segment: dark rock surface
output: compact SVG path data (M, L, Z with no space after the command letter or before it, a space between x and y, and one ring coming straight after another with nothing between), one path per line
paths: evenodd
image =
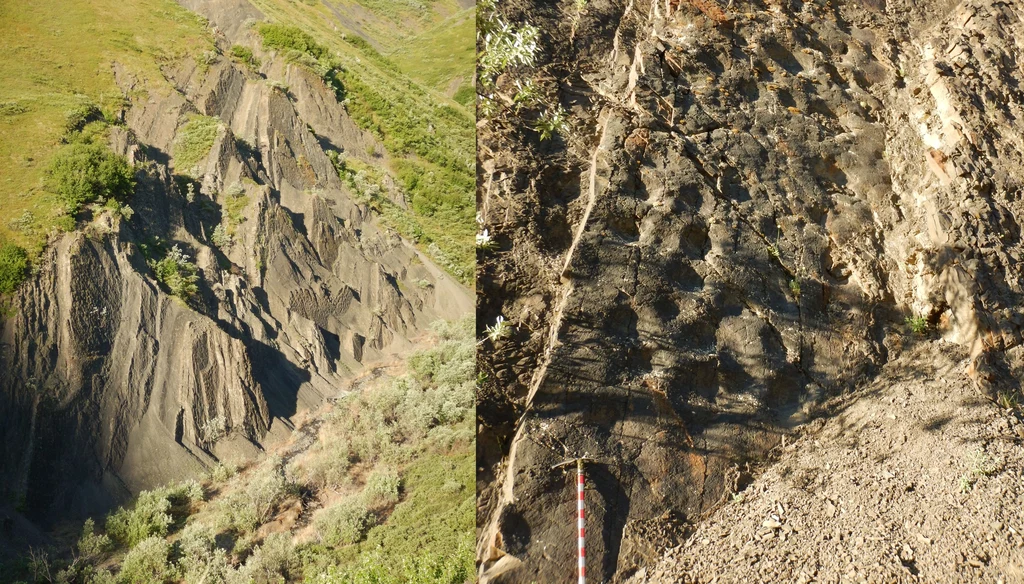
M821 400L867 382L903 350L909 315L926 319L930 333L964 348L972 381L991 398L1020 391L1014 371L1021 342L1021 125L1021 13L1012 3L977 0L962 2L611 2L592 0L582 13L575 37L564 11L544 3L512 2L501 9L511 22L530 21L543 31L538 67L515 74L535 78L548 105L565 107L571 128L555 140L539 142L528 112L481 123L480 198L484 222L501 247L482 256L479 272L480 330L501 315L516 327L510 338L483 341L479 363L487 378L480 402L480 546L483 582L569 582L575 553L573 480L551 465L584 454L596 460L590 467L588 570L594 581L622 581L685 536L685 530L749 483L751 470L789 429L806 421ZM498 94L514 95L513 78L498 79Z

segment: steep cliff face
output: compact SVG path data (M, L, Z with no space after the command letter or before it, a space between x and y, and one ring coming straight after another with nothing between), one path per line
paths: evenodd
M521 68L497 79L494 99L512 101L518 82L532 76L547 106L566 108L568 125L555 140L541 141L533 128L538 111L508 109L482 124L481 199L484 221L501 246L480 260L481 327L502 315L518 327L509 337L486 340L479 362L490 379L481 400L482 515L479 558L484 578L502 582L563 581L575 550L572 483L551 465L584 454L593 459L587 570L598 581L620 581L684 537L685 528L750 483L750 472L787 431L807 420L822 399L874 378L882 365L899 356L912 333L906 319L966 351L970 378L991 398L1019 392L1021 206L1019 58L1024 27L1017 6L1001 2L712 2L594 2L581 9L517 2L501 9L510 22L531 22L542 31L537 69Z
M220 32L218 45L253 44L263 63L258 72L222 56L202 64L189 61L163 70L176 92L148 92L146 83L114 65L120 86L132 98L124 127L111 129L112 146L137 164L139 182L129 219L100 209L80 231L62 236L46 250L38 273L17 292L2 323L0 367L0 425L3 435L1 490L9 500L23 501L29 515L45 521L99 511L139 490L200 473L218 461L250 457L288 431L291 415L338 394L340 386L367 365L407 353L425 327L438 318L456 318L473 307L468 291L405 240L383 226L340 179L325 150L342 151L369 164L381 164L379 143L352 122L330 88L305 68L259 50L250 27L231 24L261 15L247 3L211 2L200 5ZM177 246L199 267L198 293L187 302L171 295L155 279L147 261L153 249ZM181 168L175 150L193 114L218 118L216 140L194 168ZM288 84L287 91L269 85L267 76Z

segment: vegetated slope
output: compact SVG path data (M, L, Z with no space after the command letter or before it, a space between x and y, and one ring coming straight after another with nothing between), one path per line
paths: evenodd
M339 99L338 70L322 71L302 55L265 50L254 26L265 16L248 2L203 2L210 23L187 12L125 2L110 11L141 12L139 35L151 27L173 33L177 22L194 23L189 33L161 46L196 49L163 55L145 43L122 61L100 26L72 50L99 55L93 65L114 79L118 108L105 110L105 87L86 95L49 139L50 148L38 161L46 171L26 178L25 188L58 205L65 235L54 234L24 275L25 258L0 249L0 265L29 278L5 300L0 341L0 426L5 447L0 455L0 510L19 530L0 532L0 550L36 542L42 537L24 518L44 526L102 511L144 489L204 472L219 461L247 460L288 435L295 413L320 405L366 366L410 353L429 322L467 313L472 301L466 288L432 261L454 248L471 249L472 216L452 204L445 245L416 244L393 230L382 198L410 222L420 217L386 169L393 160L407 161L412 173L430 173L431 163L393 147L394 136L362 130ZM373 64L363 63L363 85L407 105L406 117L433 115L419 108L427 91L392 71L388 86L372 84ZM470 151L472 142L453 132L444 137L445 152ZM431 188L469 189L437 172ZM62 19L35 23L44 31L59 36ZM53 77L73 89L76 79L54 71ZM423 138L425 130L412 123L412 136ZM13 18L18 8L4 6L4 18ZM71 1L68 12L89 10ZM446 268L458 274L459 264L449 260ZM376 114L371 103L359 115ZM32 43L28 33L13 42ZM62 54L52 42L48 54ZM455 112L455 104L436 107Z
M358 125L379 140L384 149L373 150L373 159L387 152L382 164L373 165L391 171L383 186L387 196L373 196L371 204L390 226L425 249L437 263L466 283L472 281L474 265L472 238L475 203L473 198L475 130L473 113L441 92L423 86L404 74L394 63L358 36L338 34L343 24L325 5L288 2L284 0L253 0L253 4L271 21L299 28L328 53L337 67L346 109ZM346 148L343 155L361 160L364 154ZM226 27L235 20L230 12L224 15ZM285 49L280 56L290 59L298 56ZM211 10L211 17L216 24L218 11ZM392 55L404 55L404 47Z
M470 106L475 98L473 81L475 65L475 47L464 42L467 37L475 37L475 9L469 9L458 13L429 30L407 40L391 57L403 72L427 86L442 92L463 105Z
M0 37L0 52L7 57L0 62L0 75L5 81L0 87L0 240L10 240L37 253L43 247L48 233L56 229L65 213L58 200L42 188L41 178L66 129L68 113L94 103L113 119L121 112L125 98L116 83L110 63L115 61L145 82L145 91L164 94L173 90L160 71L161 64L188 57L197 58L215 43L202 18L170 0L147 0L25 4L6 0L0 4L0 23L6 33Z
M785 433L815 416L824 400L873 382L885 364L900 359L907 336L937 336L961 349L976 395L1001 402L952 408L950 427L969 427L983 456L1002 457L1003 423L988 420L1018 416L1021 326L1020 153L1020 44L1024 27L1018 7L1004 2L750 2L612 3L596 0L555 5L513 1L483 20L493 33L480 44L492 83L483 84L478 196L489 240L478 253L479 366L485 379L478 406L481 509L477 557L483 582L567 581L576 549L573 486L552 465L572 457L589 456L587 574L598 581L623 581L685 540L694 526L743 490ZM981 578L1015 562L1002 545L990 548L990 569L963 572L963 579ZM717 563L688 556L701 581L714 579ZM939 491L956 498L959 486L952 480L932 485ZM965 538L928 553L957 553ZM1001 501L1010 507L1018 496L1009 483ZM532 61L510 47L528 47L536 38ZM966 444L934 453L959 458ZM703 551L725 543L703 534ZM667 563L667 580L684 577Z
M377 366L339 389L339 396L317 409L296 417L296 430L263 458L239 469L221 464L206 476L141 493L136 501L77 531L57 536L58 547L37 547L31 556L0 563L0 581L60 582L90 584L113 583L203 582L207 584L269 582L344 583L348 582L462 584L473 574L472 527L475 514L473 427L475 348L472 316L457 322L436 321L423 347L402 361Z

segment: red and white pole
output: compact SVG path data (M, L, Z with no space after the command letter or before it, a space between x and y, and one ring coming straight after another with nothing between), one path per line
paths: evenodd
M584 503L584 483L583 460L581 459L577 461L578 479L578 549L578 584L586 584L585 571L585 526Z

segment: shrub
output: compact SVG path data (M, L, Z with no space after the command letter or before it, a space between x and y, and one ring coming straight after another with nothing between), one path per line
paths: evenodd
M104 119L103 114L99 107L91 103L80 105L69 110L65 114L65 125L64 130L66 134L73 134L82 131L87 124L96 121L100 121Z
M82 205L94 202L104 202L109 199L123 202L131 196L135 187L134 171L125 158L115 154L102 144L74 143L65 146L59 150L51 162L46 172L46 187L57 196L67 214L72 215L78 212Z
M236 472L236 468L220 463L211 470L209 474L210 480L217 483L224 482L234 476Z
M250 70L255 70L259 69L261 62L252 52L250 48L240 45L233 45L231 48L231 55L236 59L247 66Z
M398 501L402 482L398 472L391 468L382 467L378 466L369 476L364 487L363 494L365 501L370 504L375 504L380 503L391 504Z
M172 577L174 571L168 560L170 547L163 537L153 536L141 541L125 556L118 579L122 584L162 584Z
M221 124L219 118L197 115L192 115L181 129L174 145L174 164L176 169L185 174L196 177L199 173L198 165L205 159L215 142L220 130Z
M120 508L108 517L106 523L106 529L108 534L121 545L128 548L133 548L142 541L150 537L162 537L166 535L173 520L170 514L171 502L163 491L143 491L139 496L134 507L130 510Z
M277 533L268 535L261 545L256 548L243 567L239 569L232 581L248 584L276 584L285 582L288 576L292 562L293 550L291 535L287 533Z
M281 457L271 457L257 468L244 488L236 490L224 500L229 521L235 528L244 533L251 532L268 520L276 507L286 494L287 484Z
M313 37L298 27L271 23L263 23L258 26L257 31L261 35L264 47L281 51L293 50L302 53L306 53L318 59L329 56L329 52L327 48L317 43Z
M214 229L210 237L210 240L213 245L219 248L223 249L229 246L233 243L233 237L228 233L224 224L218 224Z
M109 536L104 534L100 535L95 533L95 522L90 518L84 523L81 535L78 541L77 546L79 553L84 560L91 561L112 549L113 544Z
M22 248L12 243L0 243L0 294L6 294L15 290L22 282L25 278L28 266L28 256L26 251Z
M194 523L187 526L183 531L177 545L180 557L177 563L178 572L186 584L197 584L202 583L209 584L222 583L231 571L226 552L217 547L214 535L210 528L200 523Z
M348 498L320 512L314 520L315 527L324 543L330 546L335 546L355 543L361 540L370 526L370 515L364 503L357 498Z
M151 261L150 266L159 282L167 287L171 293L185 300L192 298L198 291L198 272L197 268L187 255L182 252L176 244L160 261Z
M352 454L347 440L339 438L324 441L321 437L321 441L311 448L302 469L304 481L316 489L335 488L345 485L349 482L348 472L352 464Z

